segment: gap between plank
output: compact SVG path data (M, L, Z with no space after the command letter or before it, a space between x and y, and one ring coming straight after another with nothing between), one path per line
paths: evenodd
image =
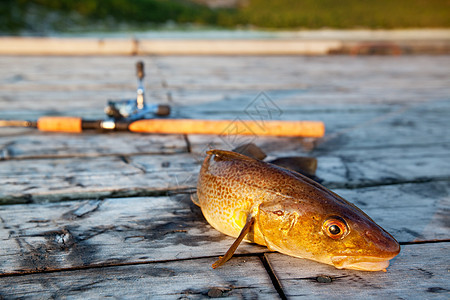
M443 243L450 242L450 239L443 239L441 240L431 240L413 241L399 242L400 245L411 245L422 244L426 244Z
M88 158L111 157L119 157L125 155L129 157L135 156L158 155L168 155L166 156L185 154L191 152L186 149L185 151L165 153L166 152L140 152L123 154L121 153L109 153L73 154L51 155L33 155L20 157L10 156L6 157L0 156L0 161L8 161L15 160L19 161L26 160L33 160L37 159L42 160L63 159L78 158Z
M327 189L344 189L353 190L365 188L376 187L409 184L419 184L433 182L443 182L450 181L450 176L440 176L433 178L420 178L409 180L401 180L389 182L383 182L363 183L357 184L359 183L352 184L348 183L338 184L331 184L333 183L327 184L325 182Z
M282 286L271 265L268 259L267 258L265 253L262 253L259 257L264 267L270 278L275 289L279 295L282 300L287 300L286 294L284 292L282 288Z
M35 274L42 274L62 272L67 272L83 270L95 269L117 267L130 266L151 264L155 264L175 262L193 260L199 260L213 258L217 258L219 255L211 255L209 256L204 256L187 258L175 259L158 260L154 261L141 261L118 263L100 263L84 266L78 266L62 268L52 269L31 270L23 271L19 271L7 273L0 273L0 278L4 277L25 276ZM234 257L260 257L263 253L244 253L232 255ZM268 253L273 253L269 251Z
M84 266L78 266L54 269L50 269L19 271L7 273L0 273L0 278L5 277L25 276L35 274L44 274L62 272L69 272L74 271L95 269L116 267L129 266L152 264L157 264L193 260L197 260L217 258L217 255L210 255L206 256L176 259L171 259L152 261L141 261L117 263L100 263ZM275 288L282 299L287 299L287 298L276 275L267 259L266 255L270 253L278 253L273 251L268 251L260 253L248 253L234 254L233 257L259 257ZM410 245L432 243L441 243L450 242L449 238L444 240L436 240L412 242L400 242L401 245ZM300 279L312 279L309 277L304 278L297 278Z
M148 171L144 167L137 163L132 161L128 156L129 155L119 155L118 158L124 162L126 164L137 169L144 174L148 173L146 172Z
M155 190L142 188L143 189L133 189L116 191L112 191L107 194L103 193L96 195L81 193L79 195L72 193L70 197L65 194L59 194L46 195L51 197L51 199L47 199L45 195L34 196L30 194L25 194L18 196L0 198L0 205L14 205L19 204L42 203L44 198L47 202L56 203L67 201L92 200L97 200L135 197L155 197L168 196L176 194L188 194L195 191L197 187L193 186L184 188ZM450 177L441 177L437 178L425 178L413 180L407 180L395 182L359 184L352 185L346 184L329 184L325 186L331 190L338 189L343 189L354 190L366 188L388 186L407 184L417 184L433 182L445 182L450 181Z
M217 256L204 256L202 257L198 257L177 259L173 259L154 261L131 262L121 263L102 263L94 264L86 266L78 266L62 268L54 269L36 270L24 271L20 272L2 273L0 274L0 278L5 277L21 276L25 276L35 274L42 274L62 272L67 272L83 270L95 269L116 267L129 266L165 263L182 261L193 260L197 260L210 258L214 258ZM251 254L246 256L252 256Z
M189 140L189 138L187 134L184 134L183 136L186 143L187 152L190 153L192 153L192 149L191 144Z

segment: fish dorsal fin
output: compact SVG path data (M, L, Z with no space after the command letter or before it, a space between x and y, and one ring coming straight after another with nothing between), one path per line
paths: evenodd
M213 150L206 151L208 155L214 155L214 160L217 161L226 161L241 160L252 161L256 161L256 159L249 157L245 155L230 151L213 149Z
M190 196L192 202L196 205L200 207L201 207L199 200L198 194L195 192L196 193L192 193Z
M269 163L274 164L281 167L297 172L309 177L315 176L317 168L318 163L316 158L312 157L293 156L291 157L283 157L279 158L269 161Z
M248 144L243 144L233 149L232 151L238 153L260 160L264 160L267 156L262 149L257 146L253 143L246 143Z

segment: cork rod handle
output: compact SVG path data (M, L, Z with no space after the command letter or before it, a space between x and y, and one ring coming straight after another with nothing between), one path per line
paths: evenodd
M249 135L272 136L290 136L313 137L322 137L325 133L325 126L323 122L317 121L280 121L276 120L264 121L259 122L246 120L209 120L187 119L149 119L147 120L140 120L130 123L129 130L133 132L161 133L164 134L206 134L229 135Z
M42 131L68 132L77 133L82 132L82 119L75 117L52 117L46 116L48 117L42 117L38 119L37 124L37 128Z

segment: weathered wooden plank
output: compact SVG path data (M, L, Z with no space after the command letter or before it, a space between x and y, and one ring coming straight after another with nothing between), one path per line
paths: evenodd
M133 55L138 51L137 42L132 39L104 39L82 38L29 37L25 38L21 37L2 37L1 39L0 54L5 55L77 55L75 56L84 55Z
M316 57L291 57L287 56L269 57L258 56L248 57L226 57L207 56L203 57L154 57L155 64L166 79L169 87L194 87L200 89L233 89L241 87L258 89L271 86L277 89L284 87L315 87L323 90L332 87L336 87L335 91L340 91L348 95L357 91L362 92L367 91L370 98L360 98L359 101L374 100L392 102L396 98L388 93L393 90L397 91L396 95L401 96L401 91L413 96L411 100L418 99L417 91L428 92L448 90L448 79L446 67L449 60L449 56L361 57L336 56ZM405 101L408 96L404 95L399 100ZM340 101L346 101L345 97Z
M171 197L126 198L72 202L63 202L55 204L0 206L0 218L1 222L0 265L1 273L19 273L99 265L113 265L119 263L130 263L174 260L212 256L216 257L227 249L233 240L217 231L207 224L200 211L187 196L175 196ZM258 253L268 249L250 244L246 244L239 248L239 253Z
M394 146L399 147L403 147L407 152L408 148L432 146L436 144L447 144L450 142L445 123L450 111L450 102L448 96L444 100L432 101L428 101L418 104L403 106L357 124L349 124L348 128L342 129L340 128L334 133L324 139L323 144L317 148L323 152L338 152L342 150L362 149L367 148L377 149L386 148Z
M404 149L410 152L410 148L434 146L436 144L446 147L450 141L444 129L447 121L445 117L450 111L450 101L442 101L422 104L404 111L387 106L377 109L372 105L356 108L339 109L335 107L327 111L315 110L298 113L288 113L280 111L280 115L275 117L282 119L294 119L294 116L304 120L313 119L325 121L327 132L325 138L317 141L306 140L297 138L265 138L254 135L241 137L209 136L202 136L190 135L189 140L192 151L197 153L204 150L210 143L217 147L232 147L242 142L253 141L262 147L268 154L279 155L283 154L294 155L300 151L317 150L312 155L329 154L335 155L339 153L351 155L359 150L387 148L395 147ZM1 129L0 134L0 145L6 145L10 148L22 148L17 151L24 157L36 155L43 143L50 148L60 148L59 142L62 138L77 151L89 149L83 142L106 144L100 152L119 153L115 150L120 145L108 145L109 139L127 138L126 148L134 144L134 139L141 141L150 138L152 146L155 139L165 141L175 138L181 145L183 138L179 136L165 137L154 135L137 135L122 133L114 135L87 134L87 136L48 134L43 134L36 131L20 131L9 129ZM205 116L219 118L230 118L230 126L223 129L223 134L230 133L239 128L240 119L249 119L250 115L245 113L245 108L240 112L219 113L213 114L213 110L202 111L197 117ZM154 152L143 149L138 151L119 149L125 153ZM175 116L189 118L189 114L175 112ZM49 149L51 156L55 152ZM260 115L263 120L267 115ZM27 134L20 134L14 135L15 132ZM28 147L31 142L34 147Z
M41 115L51 112L55 114L71 114L89 118L94 111L99 115L103 115L103 109L106 104L107 100L131 99L136 97L136 86L135 63L140 58L132 57L112 57L108 58L88 57L76 57L68 59L64 57L27 57L1 56L0 61L2 67L0 71L0 107L2 111L1 118L6 111L36 111ZM147 89L147 101L161 102L168 99L161 88L162 82L158 75L157 70L148 59L143 59L147 63L145 85Z
M130 196L160 194L168 190L180 189L195 187L198 172L208 146L215 145L207 145L202 153L158 154L133 155L133 151L145 151L139 146L139 142L148 143L143 136L141 141L133 140L126 146L115 149L114 139L110 139L110 149L99 144L97 148L78 150L76 143L67 141L55 146L55 155L78 155L74 157L53 158L53 152L50 156L41 150L53 151L42 146L31 160L0 160L0 198L3 203L13 202L24 203L36 201L58 201L62 199L77 199L116 196ZM375 186L394 183L421 182L437 180L448 180L450 176L450 161L447 145L437 145L432 147L411 149L399 148L385 148L382 153L377 149L364 150L363 154L355 151L341 156L319 156L317 175L328 188ZM1 153L6 158L21 154L11 153L7 150ZM298 155L295 148L292 153L285 149L286 155ZM114 151L122 151L128 154L115 155ZM163 146L162 152L170 153L171 149L166 150ZM280 141L272 142L271 147L276 146ZM69 144L76 145L72 148L66 146ZM232 147L218 147L228 149ZM280 145L279 151L284 147ZM28 155L33 152L27 151Z
M214 148L230 150L242 143L253 142L262 148L268 155L268 160L278 157L293 156L312 156L317 157L318 161L317 175L325 186L332 188L341 187L354 187L419 181L446 180L450 179L450 154L448 150L449 143L438 144L414 147L414 145L372 147L351 149L343 145L341 149L337 148L335 155L332 143L312 151L307 151L310 147L314 148L314 140L290 138L267 138L247 136L238 137L222 136L201 137L196 135L193 139L190 135L189 140L197 143L190 143L195 159L200 162L205 156L205 151Z
M234 240L220 233L207 224L199 208L192 203L187 195L174 195L170 197L123 198L83 201L72 201L44 204L12 205L0 206L0 273L18 273L81 267L143 262L162 261L223 255ZM421 184L395 185L353 190L336 190L341 194L358 205L379 224L394 235L401 242L438 240L449 239L448 211L450 208L449 183L425 183ZM265 247L244 243L238 249L237 253L259 253L267 251Z
M147 75L146 80L147 85L161 87L160 81L157 80L157 69L152 63L153 59L146 57L128 57L118 56L101 58L93 56L91 57L73 57L69 58L62 56L49 57L35 56L19 57L21 56L0 56L0 64L6 68L1 68L0 73L0 81L3 83L0 90L10 90L21 91L20 87L28 87L32 86L38 90L46 90L51 91L51 87L58 87L66 91L76 91L80 86L93 87L113 87L117 85L126 90L136 87L135 63L140 59L144 60L148 66L145 70Z
M241 39L200 39L192 40L188 39L174 40L140 40L136 52L142 55L234 55L238 56L253 55L325 55L334 51L339 51L343 46L341 41L335 40L306 40L284 39L275 40L261 39L258 40L254 39L247 40Z
M449 80L447 74L448 56L430 57L424 56L402 57L332 57L174 57L166 58L160 57L142 58L147 66L146 85L150 98L165 99L166 92L170 91L176 103L196 105L212 101L203 93L219 94L223 97L239 97L240 91L252 90L255 94L262 90L286 90L288 96L279 103L289 107L293 103L305 105L313 103L317 104L382 103L407 103L424 101L424 98L441 99L447 97L449 90ZM134 97L135 84L134 65L138 58L122 57L100 58L94 57L74 57L69 60L63 57L0 57L0 65L6 66L0 72L0 108L11 110L19 109L36 110L50 109L61 112L63 107L67 107L67 112L76 108L93 108L100 111L107 99ZM65 104L56 106L55 102L61 103Z
M447 145L442 145L438 147L421 148L413 150L405 148L384 148L380 154L380 149L373 149L360 151L338 156L343 163L345 174L340 181L338 177L343 175L343 170L335 160L331 160L333 166L326 165L326 163L330 163L330 159L323 159L324 165L318 169L317 175L322 177L326 186L333 187L343 186L350 187L366 186L397 183L430 181L435 180L449 180L450 156ZM329 178L330 173L334 173L335 177Z
M417 299L447 299L450 295L450 286L448 281L449 263L448 256L442 253L450 253L450 243L415 244L402 246L401 254L393 260L386 273L382 272L365 272L349 270L338 270L331 266L302 259L293 259L277 253L271 253L265 254L281 284L286 296L290 299L308 298L321 299L347 299L354 298L375 299L386 298Z
M334 191L366 212L380 224L385 224L389 229L388 231L401 241L445 240L450 238L450 225L448 222L448 213L450 210L450 182L415 183L398 185L370 187L350 190L346 189L334 189ZM423 219L419 222L415 222L416 218Z
M243 299L275 299L279 298L278 294L258 257L247 257L243 258L237 258L230 262L227 269L220 269L214 270L210 267L215 258L176 261L135 265L76 270L20 276L2 277L0 281L0 297L9 298L63 298L80 299L106 297L133 299L149 298L154 299L198 299L224 297Z
M188 150L182 137L125 134L85 135L42 134L28 129L5 129L0 131L0 163L0 199L26 202L89 198L98 200L61 202L48 204L0 206L0 269L3 274L90 267L100 268L1 278L0 296L8 297L19 292L25 285L27 296L36 290L43 298L63 296L55 291L92 296L105 295L105 290L119 296L125 296L114 278L120 278L137 298L148 292L147 286L169 291L163 296L205 296L212 287L225 285L225 295L252 298L256 290L251 282L262 282L264 298L267 279L260 280L260 261L253 256L232 258L228 269L219 269L219 273L210 273L210 263L226 250L233 240L212 229L203 218L199 209L184 196L109 199L101 200L109 196L153 195L194 186L202 156L210 143L217 143L216 147L230 149L238 141L231 138L189 136L191 154L178 154ZM270 156L309 155L319 157L318 176L330 187L353 187L334 191L355 203L402 242L449 240L449 162L448 115L450 111L448 65L449 57L414 56L382 58L334 57L313 58L295 57L161 57L143 58L147 68L146 84L149 98L159 102L171 100L175 107L173 115L202 118L251 117L244 110L263 89L282 111L281 119L319 119L326 123L329 135L321 143L311 140L273 138L250 140L261 146ZM82 58L0 57L0 117L33 119L42 114L58 114L100 118L106 99L135 97L134 64L138 58ZM448 266L448 244L442 243L405 246L386 274L339 271L327 266L276 254L267 255L288 296L320 297L323 285L314 281L319 274L328 274L335 279L324 292L328 299L361 295L367 298L398 296L426 298L448 296L447 270L438 265ZM151 275L156 265L163 269L184 270L175 274L176 284L166 277L157 280ZM263 247L243 243L237 253L255 254L268 251ZM249 274L243 259L257 264L255 274ZM104 267L104 265L139 264L134 266ZM247 273L234 273L236 264ZM181 262L166 262L187 258L188 265ZM225 281L206 281L217 276ZM191 288L190 279L199 283Z
M100 55L229 55L314 55L341 54L389 54L393 55L406 54L449 54L448 30L422 30L395 33L379 31L372 32L354 31L346 33L329 31L324 34L324 32L304 32L292 34L279 34L251 33L243 36L216 34L212 33L213 37L200 33L188 33L186 37L181 33L157 33L157 36L109 37L22 37L0 37L0 55L60 55L77 56Z
M267 57L227 58L207 57L200 60L206 68L191 68L199 63L199 57L144 58L149 67L147 84L151 100L162 102L169 93L174 105L174 117L208 117L249 118L245 110L256 98L261 90L269 90L267 94L280 110L278 118L291 119L319 119L326 123L328 133L333 133L325 139L335 149L365 147L389 141L390 145L411 145L419 139L423 144L448 139L443 129L449 109L448 101L435 101L447 98L449 91L445 65L448 57L418 57L407 58L365 58L337 57L315 58ZM134 98L134 60L122 57L106 59L90 58L70 58L70 68L59 68L68 60L60 57L49 58L31 57L24 58L2 57L0 61L11 67L0 73L3 83L0 88L0 106L4 104L0 117L13 118L34 118L47 113L100 118L107 98ZM429 101L426 105L413 106L413 113L405 104ZM237 90L233 85L227 88L226 83L243 85ZM194 137L192 143L194 150L197 144ZM65 99L63 104L55 106L61 99ZM382 122L373 123L379 117ZM356 79L362 81L355 86ZM3 133L10 136L10 130ZM280 65L290 67L280 69ZM383 121L385 115L389 118Z
M188 135L191 151L200 158L208 148L232 149L243 143L253 142L262 148L265 152L271 156L306 155L318 157L319 161L318 175L324 180L324 184L333 187L345 185L350 187L368 185L373 185L413 181L436 180L448 180L449 172L450 153L448 149L450 142L449 137L445 129L448 125L446 116L450 111L450 101L438 101L421 103L416 105L401 107L396 110L386 106L387 111L373 111L369 114L358 111L338 114L333 110L322 117L330 131L322 140L317 140L294 138L267 138L254 135L237 137L224 135L230 132L246 131L239 118L230 123L229 127L224 128L224 134L216 136L204 136ZM262 114L263 121L271 115ZM350 119L349 115L358 116ZM287 117L285 113L281 118Z
M70 158L19 160L8 160L0 161L0 202L5 203L11 202L24 203L46 201L58 201L64 199L102 198L110 196L131 196L167 193L166 191L194 186L196 178L191 175L198 173L199 165L189 154L176 154L172 155L150 155L129 157L123 156L81 157Z
M143 154L166 154L188 152L186 141L184 137L180 135L162 135L127 133L111 133L107 134L95 133L69 134L49 133L45 133L35 130L19 131L18 134L1 136L9 130L0 130L0 159L33 158L52 158L74 156L72 157L93 156L118 155Z
M409 148L432 146L437 143L446 145L450 142L449 137L445 129L447 125L447 117L450 113L450 100L428 101L412 105L387 105L361 104L355 105L349 104L344 107L338 105L316 106L309 105L304 107L292 105L290 109L279 105L280 99L274 100L270 93L266 93L268 101L264 101L262 96L252 100L228 103L229 111L226 115L231 121L229 126L223 129L224 134L237 129L244 129L239 120L254 118L261 121L262 125L264 121L273 119L298 120L322 120L326 126L326 134L324 138L315 142L316 147L313 153L341 153L360 149L400 147ZM209 143L214 143L218 145L234 145L247 140L256 140L269 153L277 150L284 153L287 149L291 150L297 148L297 151L306 150L302 146L303 140L297 138L285 139L280 138L280 143L270 147L276 140L272 139L265 143L265 138L254 135L237 139L223 139L221 135L208 137L189 135L189 139L193 152L198 152ZM210 103L208 109L205 105L199 107L194 115L207 115L211 118L223 118L222 114L213 110L223 112L221 108L217 109ZM292 144L281 147L281 141ZM218 102L226 107L226 100ZM258 109L260 114L250 114Z

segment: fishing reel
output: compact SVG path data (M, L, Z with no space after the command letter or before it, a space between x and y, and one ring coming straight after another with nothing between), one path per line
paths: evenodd
M112 119L118 121L133 121L141 119L146 119L158 117L164 117L170 115L170 106L158 104L149 104L145 102L145 90L143 84L143 79L145 75L144 70L144 63L140 60L136 65L138 82L137 94L136 99L128 99L115 101L109 100L104 110L107 116Z

